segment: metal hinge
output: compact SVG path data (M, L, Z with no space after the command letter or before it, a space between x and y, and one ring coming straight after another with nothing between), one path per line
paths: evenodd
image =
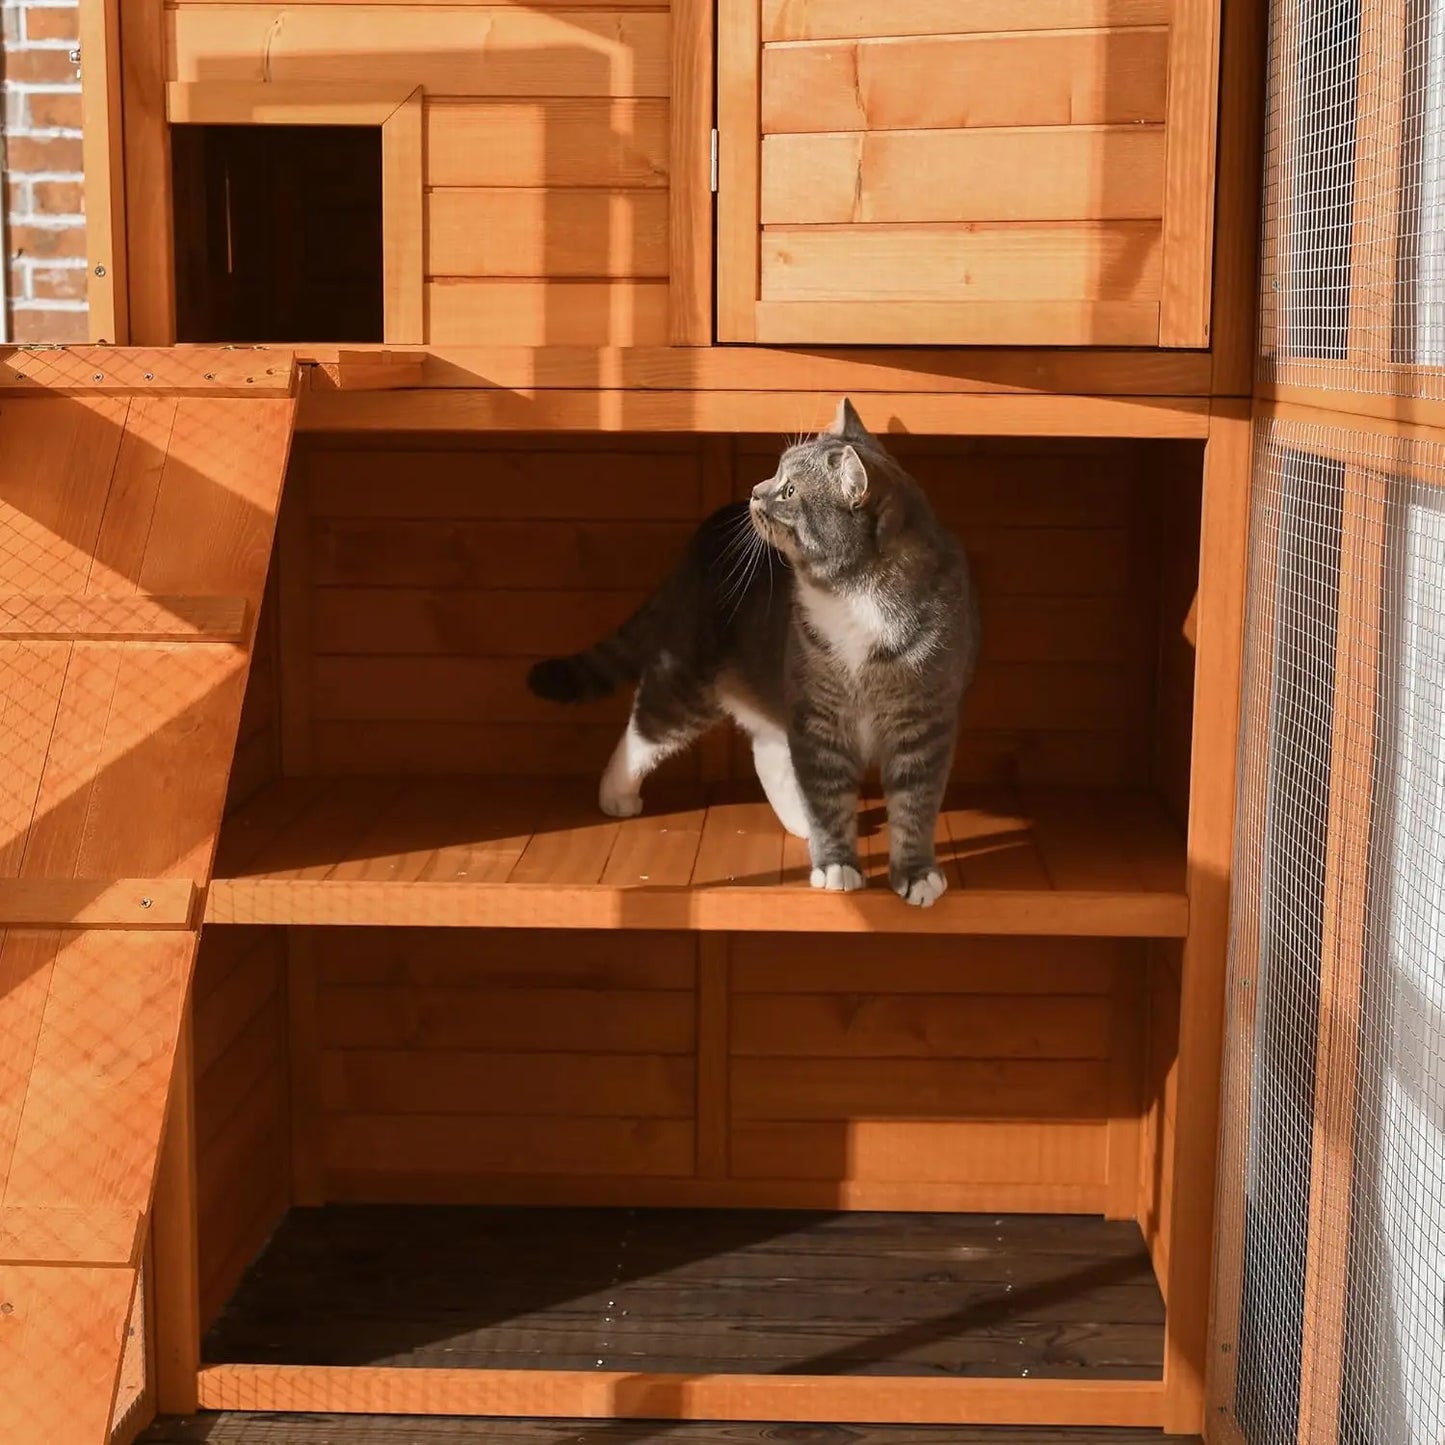
M715 195L718 191L719 179L719 134L717 128L712 128L710 135L710 189Z

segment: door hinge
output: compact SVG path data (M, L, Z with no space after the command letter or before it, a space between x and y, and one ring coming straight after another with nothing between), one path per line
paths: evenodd
M719 134L717 128L712 128L710 135L710 189L715 195L718 191L719 179Z

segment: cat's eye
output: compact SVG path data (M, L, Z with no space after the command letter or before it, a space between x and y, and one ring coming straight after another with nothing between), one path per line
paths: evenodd
M784 500L790 499L794 495L795 489L794 483L788 482L784 487L781 495Z

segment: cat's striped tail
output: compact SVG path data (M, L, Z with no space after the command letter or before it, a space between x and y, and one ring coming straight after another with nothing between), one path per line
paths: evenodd
M538 661L529 671L527 681L530 692L544 700L566 704L589 702L609 696L620 686L638 681L649 654L660 604L659 594L654 594L630 617L617 628L592 646L574 655Z

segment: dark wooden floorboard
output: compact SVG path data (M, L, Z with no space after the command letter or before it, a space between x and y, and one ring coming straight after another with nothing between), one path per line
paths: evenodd
M328 1206L289 1214L207 1337L204 1356L212 1362L467 1368L619 1369L687 1373L781 1373L1130 1379L1160 1377L1163 1307L1137 1227L1090 1218L738 1211L512 1209L391 1206Z
M652 1424L640 1422L525 1421L383 1416L308 1416L229 1413L159 1421L140 1438L139 1445L461 1445L684 1445L1200 1445L1195 1437L1165 1436L1152 1431L963 1427L724 1424Z

